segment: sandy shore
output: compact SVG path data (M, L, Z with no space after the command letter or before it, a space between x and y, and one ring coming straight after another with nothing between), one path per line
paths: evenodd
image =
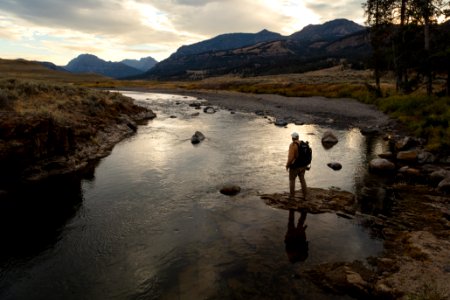
M281 118L293 123L326 125L341 128L349 128L353 127L362 128L384 129L392 123L391 119L372 105L368 105L349 98L342 98L332 99L321 97L288 97L271 94L251 94L228 91L192 90L175 89L173 90L146 90L150 92L167 93L191 96L207 100L212 105L228 109L249 112L263 112L267 115L277 118Z

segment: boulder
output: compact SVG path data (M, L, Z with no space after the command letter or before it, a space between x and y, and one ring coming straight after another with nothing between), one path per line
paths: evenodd
M413 150L409 150L411 151L402 151L398 152L396 158L400 161L417 162L418 156L418 155L417 151Z
M330 162L332 163L328 163L327 166L336 171L342 169L342 165L340 163L336 162Z
M417 144L417 141L410 137L405 137L401 139L396 141L395 146L396 150L401 151L403 151L409 149Z
M439 183L445 179L446 178L450 176L450 172L446 170L442 169L440 169L433 172L429 175L430 181L435 184Z
M394 154L392 152L388 151L389 152L385 152L378 155L381 158L388 159L392 159L394 158Z
M226 184L220 189L220 193L224 194L225 195L232 196L238 194L241 190L240 186L239 186L232 184Z
M395 170L395 164L386 159L381 158L378 158L371 160L369 164L369 170L374 171L391 171Z
M192 137L191 138L191 143L193 144L197 144L204 140L205 138L205 137L202 132L196 131Z
M361 134L364 135L377 135L381 133L379 128L370 126L371 127L365 127L360 129Z
M289 124L288 123L286 120L279 118L277 118L274 123L277 126L281 126L283 127Z
M330 148L335 145L338 141L337 137L330 131L326 131L323 135L322 139L322 143L325 148Z
M450 193L450 176L448 176L442 180L438 185L437 189L439 192L446 193Z
M430 163L434 163L436 160L435 156L431 153L426 151L421 151L418 155L417 159L420 164Z
M216 112L216 111L213 107L209 106L208 106L204 108L203 111L205 113L212 114Z

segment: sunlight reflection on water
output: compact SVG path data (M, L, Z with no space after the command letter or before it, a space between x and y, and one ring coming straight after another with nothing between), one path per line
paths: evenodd
M305 261L292 265L287 258L284 242L288 221L288 211L267 207L257 193L285 192L288 188L287 173L284 168L291 131L300 132L301 139L308 140L313 150L312 168L306 176L308 186L326 188L334 186L354 193L363 179L367 161L370 155L365 137L357 129L333 130L340 142L327 151L321 144L322 133L331 129L313 125L289 125L285 128L277 127L264 118L252 114L220 110L214 114L207 114L188 105L201 99L172 95L131 92L122 92L157 112L157 118L140 127L136 135L118 144L110 155L102 160L96 169L94 178L82 182L83 202L77 215L68 222L59 242L52 248L14 271L27 272L30 276L9 288L9 295L20 297L32 290L39 296L56 295L69 298L104 299L143 298L147 299L196 298L235 298L247 294L261 298L283 297L286 290L295 290L297 296L306 299L328 299L331 295L324 294L305 278L299 280L292 277L292 273L325 262L363 260L382 251L382 241L370 238L368 230L358 225L356 221L341 218L334 214L306 215L306 236L309 243L309 253ZM234 197L227 197L218 192L221 186L229 181L242 187L242 193ZM198 145L191 144L190 137L198 130L205 134L206 139ZM342 171L333 171L326 164L337 161L343 165ZM283 288L287 283L292 289Z

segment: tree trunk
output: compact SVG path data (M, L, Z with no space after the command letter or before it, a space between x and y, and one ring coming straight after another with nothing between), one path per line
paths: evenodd
M432 78L430 62L430 21L428 16L425 17L424 35L424 39L425 59L425 73L427 80L426 86L427 94L429 97L432 93Z

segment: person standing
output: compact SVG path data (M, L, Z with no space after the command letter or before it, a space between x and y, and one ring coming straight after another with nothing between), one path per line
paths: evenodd
M299 156L299 146L301 141L299 139L299 135L296 131L291 134L292 142L289 146L288 157L286 165L286 170L289 171L289 179L290 197L293 198L295 197L295 182L297 177L299 178L301 185L303 196L306 201L307 194L307 188L305 178L305 172L308 166L302 166L298 167L293 164Z

